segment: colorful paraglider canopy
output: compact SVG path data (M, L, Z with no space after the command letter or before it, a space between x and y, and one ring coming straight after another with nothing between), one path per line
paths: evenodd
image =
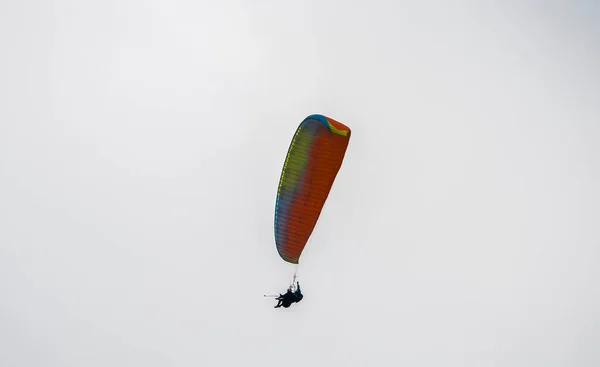
M274 223L276 247L281 258L290 263L297 264L307 242L313 231L342 163L349 141L351 133L350 128L331 118L316 114L309 116L300 123L290 145L285 161L278 188Z

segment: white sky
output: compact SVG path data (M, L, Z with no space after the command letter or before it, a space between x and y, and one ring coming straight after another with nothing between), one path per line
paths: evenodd
M0 5L0 345L0 367L227 366L544 366L600 366L600 117L600 6L590 1L315 1L162 1L120 0L88 2L55 1L3 1ZM275 302L262 294L284 292L294 270L277 256L273 236L273 216L278 179L289 143L300 120L312 113L322 113L349 125L353 132L345 161L298 271L306 298L289 309L273 309Z

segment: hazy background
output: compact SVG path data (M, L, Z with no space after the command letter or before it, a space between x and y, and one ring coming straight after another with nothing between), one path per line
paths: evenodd
M0 366L99 366L524 366L600 366L600 4L590 1L177 1L3 1L0 8ZM289 309L273 309L275 302L262 294L285 291L294 269L279 258L272 238L276 188L287 149L298 123L312 112L326 114L350 126L353 132L347 155L317 228L301 260L299 274L306 298Z

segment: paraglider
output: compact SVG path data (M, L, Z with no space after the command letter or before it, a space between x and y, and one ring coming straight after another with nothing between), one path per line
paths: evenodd
M331 118L318 114L314 114L307 117L300 123L291 141L281 174L277 192L274 221L275 242L278 253L283 260L289 263L297 265L304 249L315 227L336 177L341 167L349 142L351 131L349 127ZM292 282L289 291L297 286ZM280 295L282 303L285 296ZM285 300L292 299L290 295Z
M296 282L296 288L290 286L285 294L281 294L275 299L278 300L278 304L273 307L277 308L281 307L288 308L292 303L296 303L300 302L303 298L300 287L299 282Z

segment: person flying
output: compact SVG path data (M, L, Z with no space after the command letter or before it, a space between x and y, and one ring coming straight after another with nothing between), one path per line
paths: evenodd
M299 282L297 282L297 286L295 291L292 291L292 286L290 286L285 294L281 294L275 299L279 301L275 308L283 307L286 308L290 307L292 303L296 303L300 302L303 298L300 287Z

